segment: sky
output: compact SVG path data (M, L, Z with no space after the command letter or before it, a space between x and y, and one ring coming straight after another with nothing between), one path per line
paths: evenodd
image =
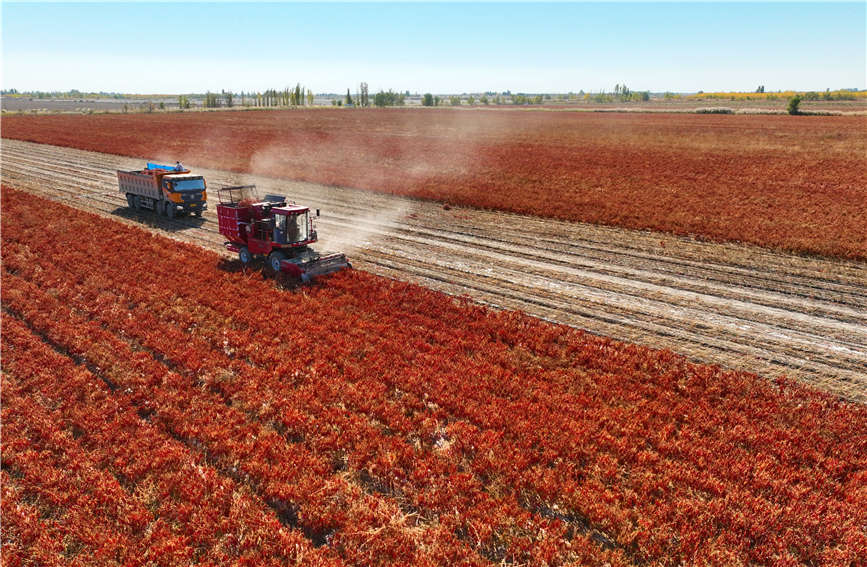
M867 7L867 3L638 2L572 3L216 3L16 3L2 2L2 88L23 90L68 90L166 94L229 90L258 91L301 84L317 93L355 91L362 80L368 83L371 92L386 90L441 93L504 91L532 93L613 90L615 83L653 92L754 91L760 84L771 90L867 89Z

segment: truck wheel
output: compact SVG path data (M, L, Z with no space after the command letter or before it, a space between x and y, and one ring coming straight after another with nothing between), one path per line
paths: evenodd
M171 219L175 218L176 214L176 210L174 205L172 203L166 202L165 205L166 217L170 219Z
M239 259L243 265L249 264L252 260L252 256L247 247L242 247L239 251Z
M134 209L135 207L134 197L132 194L128 193L126 194L126 198L128 205L129 209Z
M136 195L133 198L133 205L134 209L139 210L143 209L142 208L142 201L140 196Z
M201 219L203 212L201 209L196 209L194 212L195 216Z
M286 259L286 255L282 252L276 251L269 254L269 265L274 272L281 272L281 262Z

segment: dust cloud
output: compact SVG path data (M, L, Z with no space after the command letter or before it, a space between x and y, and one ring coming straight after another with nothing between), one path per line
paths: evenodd
M383 111L344 111L349 125L342 124L339 131L298 132L289 130L286 137L264 145L251 155L247 170L256 175L279 177L384 193L414 194L421 188L426 198L437 198L437 186L448 186L449 181L473 175L477 171L478 145L482 139L501 138L496 121L475 111L437 112L435 122L426 117L420 121L417 110L390 109ZM350 253L375 243L391 232L394 226L416 210L419 205L411 200L380 199L376 193L370 193L349 218L334 219L326 216L318 223L324 245ZM368 121L356 122L353 112L381 112L384 119L381 125ZM328 188L322 186L319 201L327 210Z

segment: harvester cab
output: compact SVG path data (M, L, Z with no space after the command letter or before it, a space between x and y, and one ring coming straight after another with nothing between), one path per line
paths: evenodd
M288 201L284 196L270 194L260 199L254 185L243 186L225 187L217 191L220 203L217 207L220 233L227 238L225 245L228 250L238 253L241 262L246 265L258 256L266 257L268 265L274 272L281 272L304 282L317 276L351 267L343 253L320 254L311 247L318 239L309 208Z

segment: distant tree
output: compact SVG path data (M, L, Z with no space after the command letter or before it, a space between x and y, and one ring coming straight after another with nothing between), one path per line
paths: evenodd
M442 100L441 97L437 96L435 96L434 99L434 106L439 106Z
M473 105L475 102L475 97L472 95L468 95L467 100L468 105Z
M296 83L296 86L294 91L295 97L295 105L303 105L302 89L300 85L300 83Z
M494 102L496 105L500 105L502 104L502 100L500 96L501 95L496 95L494 101Z
M226 106L229 107L233 107L234 103L234 96L232 92L230 91L224 91L226 90L222 91L223 96L226 102Z
M541 95L536 95L533 99L533 104L538 104L536 105L542 104L543 100L543 96Z
M363 107L369 107L370 105L368 84L366 82L362 82L359 87L360 95L359 105Z
M159 105L160 110L164 110L165 108L165 104L164 102L160 102Z
M627 101L632 100L632 91L625 85L615 84L614 97L622 101Z
M787 112L791 115L796 115L800 114L799 106L801 101L800 96L796 95L789 99L787 108Z
M314 100L314 95L312 91L308 89L307 94L307 102L308 106L313 106Z
M452 106L460 106L461 104L461 98L458 96L451 95L449 99Z
M765 87L764 85L760 85L756 90L755 92L758 93L764 93L765 91Z
M374 95L374 105L378 107L393 106L400 106L404 105L405 97L402 93L397 93L390 89L386 92L382 91Z
M219 100L216 94L209 91L207 91L205 97L203 104L204 108L215 108L219 106Z
M347 91L345 100L347 105L353 104L353 100L350 94L350 90L348 88Z
M190 102L187 96L181 95L179 95L178 100L178 105L181 110L188 109L190 108Z
M484 105L488 105L489 104L489 100L487 94L484 94L480 97L479 102Z
M434 104L434 98L432 94L430 93L425 93L423 96L422 105L425 106L433 106Z

